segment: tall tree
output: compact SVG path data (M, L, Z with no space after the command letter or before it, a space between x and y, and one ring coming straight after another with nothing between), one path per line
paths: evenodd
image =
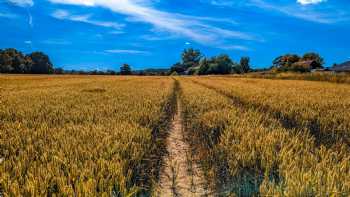
M130 65L126 64L123 64L120 68L120 74L123 75L131 75L132 74L132 70Z
M182 54L182 63L185 69L187 69L191 67L195 67L199 65L200 60L202 56L200 51L198 50L194 50L193 48L189 48L189 49L184 50Z
M223 54L212 58L211 58L208 71L207 70L208 74L227 74L231 73L232 69L232 67L234 64L233 62L228 55L224 54Z
M200 67L198 73L200 75L204 75L208 74L208 71L210 66L210 62L207 58L203 58L200 62L199 65Z
M8 50L1 50L0 53L0 72L3 73L11 73L13 71L12 62L12 58L8 52L6 51Z
M32 61L31 73L38 74L52 74L53 72L54 71L53 66L48 56L45 54L41 52L33 52L28 56Z
M242 57L240 60L240 65L243 73L246 73L250 71L250 58L248 57Z

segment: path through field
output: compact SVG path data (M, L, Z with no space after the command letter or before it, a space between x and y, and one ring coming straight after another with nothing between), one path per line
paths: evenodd
M181 112L181 106L178 100L178 106L176 115L174 117L169 135L167 139L167 149L168 153L164 160L164 166L162 171L160 177L159 191L158 196L164 197L179 196L189 197L194 196L208 196L206 190L204 186L205 182L200 170L196 164L192 159L191 150L188 143L184 139L182 123Z

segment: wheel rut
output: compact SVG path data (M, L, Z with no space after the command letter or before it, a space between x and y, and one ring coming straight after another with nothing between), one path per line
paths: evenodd
M171 127L168 138L166 140L167 149L167 153L164 158L164 165L160 175L160 180L158 186L157 196L163 197L169 197L173 196L175 197L182 196L186 197L205 196L209 196L208 192L205 188L205 180L202 173L200 168L198 166L193 160L191 148L185 139L183 129L183 123L181 115L181 105L178 98L177 101L177 111L174 117L172 122Z

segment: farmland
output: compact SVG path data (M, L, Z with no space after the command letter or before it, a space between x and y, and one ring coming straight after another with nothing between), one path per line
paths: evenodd
M245 196L255 195L302 196L346 196L350 193L349 176L350 170L349 139L349 95L350 91L349 86L324 83L318 83L299 81L279 81L244 79L214 78L194 78L183 81L183 102L186 107L184 111L187 130L192 137L193 143L197 148L199 158L209 179L221 194L226 195L230 193ZM198 141L202 142L198 146Z
M174 85L171 79L144 79L132 78L56 77L52 78L44 77L2 77L1 82L1 111L0 156L5 160L1 163L0 172L1 188L5 194L12 196L43 196L57 194L70 196L103 195L108 196L113 193L119 196L126 196L137 192L142 188L149 188L158 168L159 153L163 146L158 139L164 131L167 116L172 112L171 105Z
M136 77L96 76L38 76L2 75L0 79L0 194L7 196L50 196L54 195L75 196L120 196L163 195L157 191L164 180L165 172L175 173L167 165L184 158L180 163L193 170L177 170L178 176L186 176L187 171L196 179L200 178L200 190L206 190L206 195L223 196L235 195L240 196L350 196L350 86L346 84L295 80L291 81L279 80L221 77ZM172 191L176 190L181 180L173 180ZM183 144L184 149L174 151L176 144ZM175 137L170 134L174 131L178 132Z

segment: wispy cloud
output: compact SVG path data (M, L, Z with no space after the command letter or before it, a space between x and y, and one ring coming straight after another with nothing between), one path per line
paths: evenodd
M91 19L91 15L74 15L69 12L65 10L57 10L51 14L54 18L62 20L67 20L85 23L97 26L99 26L117 29L118 30L122 29L125 25L124 24L116 23L117 22L103 21L93 20Z
M178 37L169 35L168 36L164 35L150 34L146 34L141 36L139 36L143 39L149 41L157 41L170 40L175 39Z
M26 9L26 10L28 17L28 24L30 28L33 28L34 24L33 22L33 18L30 11L30 7L34 6L34 1L32 0L5 0L5 2L8 2L10 4ZM18 18L17 15L10 14L6 13L4 14L0 13L0 17L13 18Z
M190 16L182 14L176 14L176 16L183 19L184 20L195 20L199 21L214 22L224 23L227 24L237 25L240 23L235 20L228 18L222 18L210 17L204 16L206 17L200 16Z
M150 30L152 33L141 35L140 38L144 40L151 41L156 41L173 40L179 38L179 37L180 36L176 35L166 32L162 31L158 31L158 30L154 28Z
M18 16L14 14L8 13L0 12L0 17L7 18L17 18Z
M147 51L136 50L124 49L112 49L110 50L106 50L104 51L108 53L119 54L141 54L148 55L151 53Z
M328 0L297 0L297 2L303 5L316 4L323 3L321 2L325 2Z
M248 33L224 29L205 23L209 21L218 21L219 19L210 18L206 17L190 16L162 11L152 7L152 0L120 0L116 1L96 0L50 0L51 2L56 3L89 6L97 6L106 8L120 14L126 15L130 21L148 23L152 25L160 31L168 32L174 35L186 37L192 40L205 45L221 44L229 39L252 40L258 40L256 37Z
M28 12L28 23L31 28L33 28L34 24L33 22L33 18L30 12Z
M227 45L220 47L221 49L226 50L231 50L246 51L251 51L251 49L245 46L241 45Z
M241 3L240 1L236 2L238 1L224 0L201 0L201 2L206 3L210 3L211 5L223 7L233 6L237 6L238 4L242 4Z
M342 13L336 10L329 11L318 11L313 8L309 8L301 7L297 5L294 4L290 5L279 5L261 0L251 0L251 5L253 5L260 8L277 12L293 17L313 22L328 24L339 22L344 20ZM305 3L307 4L305 0L304 5Z
M24 7L30 7L34 5L34 4L33 0L7 0L8 2L17 6Z
M117 35L126 33L124 31L120 30L117 30L108 32L110 34Z
M216 6L233 7L254 7L269 11L270 12L279 13L291 17L296 18L315 23L330 24L347 21L350 19L348 13L343 11L339 8L332 6L328 5L323 7L318 7L321 5L316 5L328 1L326 0L294 0L294 2L283 1L261 0L239 0L235 1L227 0L201 0Z

